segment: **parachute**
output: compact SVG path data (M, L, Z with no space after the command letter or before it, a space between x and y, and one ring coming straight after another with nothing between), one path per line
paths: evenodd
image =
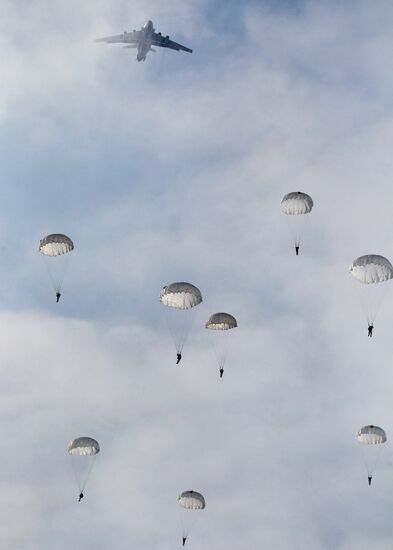
M179 282L177 283L173 283L167 286L164 286L160 294L160 302L165 306L177 309L186 310L194 307L202 302L202 296L200 290L192 284L184 282Z
M70 238L63 234L51 234L40 240L39 248L39 252L46 256L52 256L50 257L59 256L71 252L74 248L74 244Z
M387 281L393 278L393 267L388 259L379 255L371 254L362 256L354 260L350 268L350 272L355 279L364 284L373 284Z
M177 282L163 287L160 294L160 302L165 308L166 319L174 342L177 354L181 356L182 351L186 341L194 319L194 308L202 302L202 296L200 290L195 286L189 283L183 282Z
M60 297L60 293L68 264L68 254L74 250L74 245L72 240L67 236L63 234L50 234L40 240L39 247L39 251L43 256L45 261L49 276L55 291ZM57 258L54 260L51 258Z
M199 511L205 509L205 500L202 494L192 490L181 492L181 494L178 497L178 502L181 508L181 518L183 537L183 547L191 530L194 526L198 515L195 515L195 511Z
M379 283L384 283L393 278L393 267L389 260L381 255L369 254L360 257L354 260L349 270L353 278L362 284L358 286L360 301L365 312L367 320L369 325L373 325L375 319L383 300L386 295L387 286Z
M212 343L219 367L220 377L222 377L224 370L224 366L226 362L230 345L232 340L232 334L230 333L231 329L236 328L237 324L235 317L230 314L221 312L222 313L216 313L210 316L208 320L205 324L205 328L211 330L211 339Z
M71 441L68 447L68 452L71 457L75 476L80 495L83 497L83 493L93 467L96 455L100 452L100 448L99 444L95 439L88 437L80 437Z
M379 452L382 444L384 444L387 440L385 431L380 427L372 425L367 425L358 430L357 437L357 441L362 444L363 454L368 476L368 482L370 486L373 476L373 472L380 457L380 453Z
M281 202L281 209L283 213L287 215L288 223L294 240L296 255L298 255L301 240L304 230L305 223L308 218L303 216L312 212L313 204L313 199L307 194L299 191L289 193L284 196Z

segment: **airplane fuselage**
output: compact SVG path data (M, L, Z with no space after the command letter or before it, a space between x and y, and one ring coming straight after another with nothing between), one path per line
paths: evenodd
M169 36L162 36L161 32L156 33L152 21L149 19L139 31L134 30L130 32L124 31L124 33L119 35L105 37L96 39L96 42L104 42L112 44L122 44L126 48L133 48L137 49L137 62L144 61L149 51L156 51L155 47L166 48L177 51L183 51L192 53L192 49L189 48L170 39Z
M137 58L138 62L145 61L148 52L150 51L152 43L152 39L154 31L153 23L149 20L141 29L141 39L139 40L138 47Z

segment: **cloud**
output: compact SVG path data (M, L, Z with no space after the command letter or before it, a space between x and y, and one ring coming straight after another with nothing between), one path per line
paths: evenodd
M352 259L368 251L390 256L390 85L391 7L386 1L371 10L366 1L350 8L340 3L308 2L282 7L248 2L239 6L173 1L167 3L85 2L82 7L72 2L5 3L1 36L4 82L0 93L3 181L0 205L2 266L1 299L2 468L1 475L3 521L0 537L6 547L61 550L77 544L86 548L172 548L182 541L176 499L181 490L194 489L204 493L208 507L189 536L192 547L301 549L391 548L389 439L390 325L389 293L377 319L374 339L367 339L365 321L347 271ZM188 280L201 288L203 296L180 368L175 365L175 356L158 301L160 287L176 280ZM127 51L92 42L96 37L140 26L148 17L172 37L194 47L192 56L160 51L139 65ZM75 242L59 305L36 250L39 237L54 231L66 232ZM80 506L66 450L69 439L83 435L98 438L102 448ZM315 203L297 259L279 204L283 194L298 189L310 193ZM239 322L222 381L203 324L211 313L223 310L234 314ZM389 437L370 489L356 437L356 430L368 422L383 425Z

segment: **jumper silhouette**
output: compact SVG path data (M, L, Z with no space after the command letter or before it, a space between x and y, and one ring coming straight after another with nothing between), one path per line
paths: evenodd
M187 539L187 537L183 537L183 546L185 546L185 543Z
M57 292L56 295L56 303L58 303L61 296L60 292Z
M368 329L368 336L371 337L372 337L373 329L374 329L373 324L369 324Z
M181 353L177 353L177 359L176 364L179 364L182 358L182 357Z
M220 371L220 378L222 378L223 377L224 369L222 368L221 367L219 373Z
M299 245L295 245L295 249L297 257L299 255L299 251L300 247Z
M368 476L368 481L369 487L371 485L372 477L373 476Z
M84 495L82 491L79 495L78 503L79 502L84 498Z

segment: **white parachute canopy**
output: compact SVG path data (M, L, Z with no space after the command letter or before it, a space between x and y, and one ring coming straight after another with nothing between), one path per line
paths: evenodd
M358 442L362 444L363 456L368 475L369 484L371 485L374 470L380 457L380 451L381 447L387 440L385 431L380 427L373 425L366 425L359 429L356 437Z
M190 283L182 282L176 282L162 288L160 295L160 302L164 305L171 308L186 310L194 307L202 302L202 296L200 290L195 286Z
M61 290L66 271L68 264L68 254L74 250L74 243L69 237L63 234L50 234L41 239L39 245L39 251L44 258L50 279L56 293Z
M174 342L177 353L181 354L194 320L194 308L202 302L202 296L200 291L197 287L190 283L184 282L176 282L163 287L160 294L160 302L165 308L166 319Z
M232 342L232 330L238 326L236 319L233 315L223 312L212 314L205 324L205 328L209 330L211 335L211 341L220 371L220 376L222 377L225 363L227 359L230 346Z
M178 497L178 502L181 508L181 514L180 516L182 525L183 539L183 547L185 542L199 515L194 512L204 510L206 506L204 496L200 493L192 490L188 490L181 493Z
M308 216L304 215L311 213L314 204L312 199L308 194L298 191L296 192L290 192L284 196L281 202L281 211L287 216L288 224L294 240L295 247L299 247L304 230L306 221Z
M40 240L39 248L39 252L46 256L52 256L50 257L58 256L69 253L74 249L74 245L71 239L67 236L63 234L50 234Z
M357 282L362 283L358 287L360 301L368 321L369 325L373 323L384 298L386 297L386 291L388 287L384 284L379 283L385 283L393 278L393 267L389 260L383 256L374 254L369 254L356 258L353 262L349 270L352 276Z
M88 437L78 437L70 442L68 446L68 453L71 458L75 476L78 487L80 493L83 493L87 482L94 464L95 458L100 451L99 443L95 439Z
M221 331L226 331L237 327L237 322L234 316L230 314L226 313L216 313L211 315L205 324L206 329Z
M350 268L350 272L355 279L364 284L374 284L387 281L393 278L393 267L389 260L383 256L374 254L368 254L360 257L354 260Z
M357 438L358 442L367 445L379 445L385 443L387 440L385 431L381 428L377 426L372 425L368 425L363 427L359 430L357 434Z

